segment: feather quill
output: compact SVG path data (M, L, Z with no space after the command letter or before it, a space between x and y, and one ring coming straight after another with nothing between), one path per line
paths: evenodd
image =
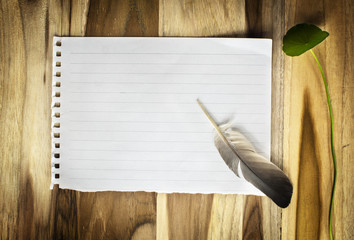
M198 99L197 101L199 105L210 121L216 130L217 134L215 136L215 145L228 167L239 177L243 177L275 202L280 207L284 208L288 206L291 200L293 189L293 187L288 177L284 173L284 172L271 162L256 152L253 146L246 138L246 137L239 132L231 128L230 124L218 126Z

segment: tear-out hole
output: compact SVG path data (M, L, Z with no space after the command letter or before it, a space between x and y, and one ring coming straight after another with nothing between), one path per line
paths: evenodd
M54 157L56 158L60 158L60 154L58 153L54 153Z
M61 46L62 45L61 41L57 41L56 44L56 46Z
M54 126L56 128L60 128L60 123L54 123L53 127Z
M56 67L61 67L61 62L56 62Z
M59 167L60 169L60 164L56 163L58 164L54 164L54 167L58 169Z
M58 179L60 178L60 174L55 174L55 178Z
M57 77L61 77L61 72L56 72L55 76Z
M56 56L59 57L61 57L61 52L59 50L57 53L56 51Z
M55 97L60 97L60 92L55 92Z
M57 87L61 87L61 82L56 82L55 86Z
M56 113L53 115L57 118L60 118L60 113Z
M55 148L60 148L60 143L55 143Z
M54 133L54 138L60 138L60 133Z
M58 102L57 101L54 105L54 107L60 108L58 107L60 107L60 103Z

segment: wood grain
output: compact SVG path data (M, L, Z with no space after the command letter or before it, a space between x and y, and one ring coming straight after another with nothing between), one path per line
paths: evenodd
M298 58L285 58L284 90L285 102L284 124L285 128L284 135L284 169L291 169L290 173L295 189L292 203L283 215L283 225L284 235L289 239L328 239L328 215L333 177L333 167L330 149L330 133L329 116L324 88L319 70L314 59L310 53L306 53ZM353 161L353 147L349 147L353 142L352 130L353 126L353 73L352 69L353 47L352 14L353 10L352 1L320 1L314 2L302 1L290 2L286 3L286 27L289 28L296 23L307 22L316 24L330 33L329 38L314 49L325 71L327 77L334 113L334 132L335 146L338 162L338 180L334 208L334 235L336 239L353 239L353 225L348 223L353 217L353 204L349 202L353 195L353 191L350 186L353 182L353 166L347 165Z
M98 193L76 193L77 197L77 220L78 238L83 239L155 239L156 233L156 193L149 193L102 192ZM158 1L151 1L148 6L141 1L91 1L88 8L85 32L85 36L156 36L158 29ZM73 31L69 34L76 34Z
M336 1L326 0L309 1L271 0L260 1L224 0L120 0L116 1L64 0L57 1L51 0L12 1L0 0L0 210L0 239L328 239L328 215L331 186L333 180L330 147L328 113L323 85L314 59L308 53L296 58L284 57L281 48L282 37L288 28L297 23L304 22L315 23L330 33L330 37L314 49L327 74L334 113L335 144L338 161L338 179L334 211L334 230L336 239L354 239L354 205L353 174L354 170L353 125L354 121L353 44L353 2L349 0ZM294 185L294 195L290 206L282 211L265 197L213 194L161 194L138 192L111 192L89 193L58 189L49 190L50 179L51 113L52 39L54 35L65 36L185 36L264 37L273 39L272 107L272 139L271 160L289 175Z
M50 174L50 122L52 37L56 35L61 36L156 36L158 31L158 1L150 1L148 5L142 1L60 1L8 2L2 1L1 27L1 49L6 49L6 52L1 51L2 64L1 69L2 76L1 87L2 91L1 100L2 111L1 118L1 181L1 210L2 239L142 239L155 239L156 231L156 193L134 193L106 192L102 193L83 193L55 188L53 192L49 190Z

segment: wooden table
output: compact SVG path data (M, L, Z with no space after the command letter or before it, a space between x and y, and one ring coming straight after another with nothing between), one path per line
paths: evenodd
M330 33L330 37L314 50L325 68L334 110L334 131L335 145L338 161L338 179L334 211L334 230L336 239L354 239L354 206L353 173L354 169L353 126L354 121L353 40L353 0L332 1L284 0L246 1L234 0L147 0L91 1L87 0L59 1L32 0L24 1L1 0L0 5L0 110L0 233L1 239L265 239L328 239L328 215L333 174L333 167L330 150L329 118L324 89L318 68L309 52L298 58L285 57L282 51L282 37L289 28L297 23L306 22L316 24ZM289 175L294 185L294 195L289 207L283 211L265 197L211 194L162 194L139 192L124 193L118 192L87 193L57 189L50 191L51 113L52 39L53 35L66 36L204 36L273 38L272 115L272 160Z

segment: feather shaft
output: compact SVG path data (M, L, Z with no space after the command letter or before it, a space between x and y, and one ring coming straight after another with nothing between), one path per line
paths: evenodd
M197 101L197 102L200 107L205 114L208 119L212 124L216 130L220 137L223 141L225 144L229 145L229 143L227 139L222 132L220 128L214 120L210 115L206 109L199 100L198 98Z

